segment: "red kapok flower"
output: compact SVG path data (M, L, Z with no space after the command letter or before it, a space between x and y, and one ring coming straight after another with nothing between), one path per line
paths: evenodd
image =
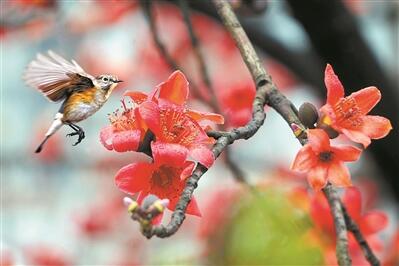
M367 87L344 98L344 88L337 76L335 74L332 67L328 64L325 71L325 84L327 88L327 103L320 109L321 115L321 123L329 125L339 132L344 134L351 140L358 143L362 143L365 148L371 143L371 139L379 139L385 137L392 128L390 121L384 117L368 115L366 114L381 100L381 92L375 87Z
M102 129L100 133L100 140L103 145L109 150L114 150L118 152L135 151L138 149L141 137L144 136L144 131L147 129L140 119L137 108L127 108L124 102L122 100L124 111L120 114L118 114L118 109L112 116L111 114L109 119L112 124Z
M352 146L337 146L339 147L330 146L330 140L327 134L321 129L308 129L308 142L298 153L291 167L294 170L307 172L307 178L310 185L313 189L318 190L322 189L326 185L329 180L333 185L343 187L351 186L350 174L343 162L354 161L358 160L361 150Z
M126 166L119 170L115 177L115 181L118 188L127 193L132 194L140 192L140 200L149 194L153 194L162 199L166 198L170 200L169 209L174 210L186 182L186 178L191 175L195 165L195 162L186 161L188 154L188 150L183 146L176 144L170 144L158 142L152 142L151 145L154 163L133 163ZM194 198L192 198L187 208L187 213L190 214L200 216L200 212Z
M182 72L176 71L170 76L168 80L157 87L155 93L159 92L159 98L149 97L150 99L140 104L139 109L140 115L148 127L154 134L157 141L179 144L189 149L189 155L196 161L209 168L214 163L214 156L212 152L206 145L213 143L213 139L209 138L206 133L198 122L202 120L209 120L218 123L223 123L223 117L217 114L200 112L188 109L185 106L188 96L189 91L188 86L188 82Z

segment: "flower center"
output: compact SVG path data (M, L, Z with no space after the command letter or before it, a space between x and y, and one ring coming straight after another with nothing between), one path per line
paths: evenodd
M151 187L165 187L171 185L173 180L172 180L175 174L176 171L177 170L169 166L163 165L160 167L153 173L151 181Z
M136 123L136 119L134 113L134 108L128 108L123 100L122 101L123 112L121 114L118 109L114 112L111 114L109 114L109 120L113 127L115 131L121 131L132 130L137 129Z
M183 110L176 110L172 108L166 108L161 110L160 114L160 118L162 133L164 137L168 142L180 144L186 146L190 145L195 140L199 133L199 131L196 124L185 114Z
M330 151L327 151L319 153L319 160L323 162L330 162L333 158L333 153Z
M336 116L336 122L343 125L351 127L359 127L362 123L360 108L358 106L355 99L352 97L346 97L341 99L336 103L334 107L333 106Z

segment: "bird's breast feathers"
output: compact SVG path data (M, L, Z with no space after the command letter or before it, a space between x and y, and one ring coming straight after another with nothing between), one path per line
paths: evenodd
M95 113L107 100L104 94L100 90L95 87L86 90L85 91L73 93L66 101L64 105L64 111L63 109L64 116L63 121L78 122L83 120Z

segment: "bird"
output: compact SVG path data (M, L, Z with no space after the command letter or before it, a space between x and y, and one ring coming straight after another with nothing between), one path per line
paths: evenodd
M61 106L42 141L35 151L35 153L40 153L48 139L64 125L68 125L74 131L66 135L67 137L77 135L79 139L72 145L75 146L81 142L85 137L85 132L77 123L86 119L100 109L106 102L117 85L121 82L115 75L107 74L102 74L95 77L89 74L74 60L69 61L49 49L46 56L38 52L37 58L31 61L28 65L23 76L26 84L38 90L51 102L62 102Z

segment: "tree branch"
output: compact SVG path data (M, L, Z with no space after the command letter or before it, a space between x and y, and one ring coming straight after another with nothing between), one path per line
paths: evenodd
M252 118L246 126L235 128L229 131L219 132L208 132L208 135L214 136L217 140L212 149L215 159L231 144L240 139L247 139L253 136L263 124L266 117L263 105L267 104L277 111L284 119L288 124L295 135L302 145L306 144L307 140L304 126L299 120L295 106L278 90L261 64L259 59L252 45L240 24L231 7L226 0L212 0L226 28L233 37L248 68L256 85L256 95L253 104L253 109ZM351 260L348 251L347 224L364 250L371 253L367 256L378 261L373 255L366 242L354 222L345 211L336 192L330 183L323 190L331 208L331 213L334 218L337 240L337 245L336 252L339 265L351 265ZM191 177L187 178L187 182L170 221L168 225L155 226L146 232L145 236L149 238L155 235L159 237L167 237L173 234L179 229L185 218L185 212L200 178L208 169L202 165L198 164Z
M152 10L152 0L141 0L140 2L146 18L150 27L150 32L151 30L152 37L159 51L170 67L174 70L180 69L177 63L173 58L168 52L166 48L166 47L162 41L159 36L158 30L154 16Z
M254 135L263 124L266 117L263 105L267 104L276 109L285 119L292 129L292 123L304 129L304 127L297 116L297 111L292 103L282 94L277 89L269 76L261 65L259 59L256 55L255 51L245 34L233 12L227 2L215 2L215 5L220 9L220 3L224 4L220 15L226 19L226 26L235 38L236 42L245 61L251 72L257 86L253 107L252 119L248 122L246 126L239 127L223 133L217 140L212 149L215 158L217 158L227 146L240 139L248 139ZM155 235L159 237L167 237L175 233L181 225L185 218L185 212L192 195L201 177L208 169L199 164L194 171L192 176L187 179L186 187L184 188L175 210L168 225L155 226L144 235L149 238ZM299 141L304 144L306 141L306 135L303 130L302 134L296 134ZM232 20L232 23L227 23L228 20ZM228 12L226 16L226 7Z
M340 200L336 192L329 182L325 188L323 188L323 192L327 199L329 203L332 216L333 216L335 228L336 236L337 240L336 241L336 254L337 260L339 265L351 265L351 259L348 252L348 245L347 230L344 216L342 206L340 203Z
M172 70L177 70L182 69L179 65L170 54L167 50L166 47L160 38L154 15L152 11L152 1L154 0L140 0L140 2L146 18L150 27L150 32L151 30L152 37L158 49L158 50L162 56L166 61L166 62ZM202 97L200 92L198 88L194 83L190 81L191 86L193 95L197 98L201 98Z
M210 100L208 101L202 96L202 101L209 104L209 105L213 110L215 112L224 115L217 100L217 96L214 89L208 70L206 66L204 56L200 47L200 43L199 39L196 34L191 20L189 7L186 0L179 0L179 5L182 12L184 21L186 25L191 42L193 48L194 54L197 60L203 82L206 86L208 92L210 96ZM225 152L225 162L227 166L233 175L235 179L241 183L245 183L246 185L250 186L246 181L244 176L244 172L232 161L231 156L231 150L227 146ZM221 129L225 131L225 126L221 124Z
M344 215L346 226L347 224L347 229L353 234L355 238L362 250L365 257L370 264L371 265L375 266L379 266L380 264L379 260L378 259L375 255L365 239L362 234L358 226L357 225L350 216L347 210L342 202L340 202L341 206Z

